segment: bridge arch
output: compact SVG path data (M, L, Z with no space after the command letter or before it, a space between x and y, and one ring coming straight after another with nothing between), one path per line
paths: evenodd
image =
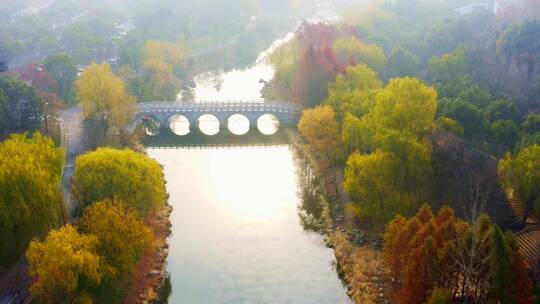
M231 133L235 135L243 135L249 132L253 125L251 120L243 113L233 113L235 114L228 115L225 121L226 121L226 126Z
M191 121L185 116L181 114L175 114L171 116L170 116L167 121L170 129L173 133L180 136L184 136L190 133Z
M277 116L273 113L264 113L257 118L256 123L256 127L259 131L261 133L264 135L272 135L276 133L280 129L281 125L281 121L278 116Z
M159 135L162 124L160 120L160 119L153 115L145 114L139 119L138 120L138 125L142 126L146 134L151 136L155 136Z
M197 124L199 129L203 134L211 136L219 133L221 128L223 125L222 121L220 121L219 117L213 113L203 113L197 117Z

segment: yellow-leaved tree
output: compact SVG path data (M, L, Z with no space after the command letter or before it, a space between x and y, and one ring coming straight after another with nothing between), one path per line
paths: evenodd
M13 135L7 140L0 144L0 267L6 266L23 253L32 237L56 227L61 224L64 214L64 206L61 192L59 188L65 153L62 149L57 148L52 140L36 132L32 135L27 134Z
M330 83L328 89L329 93L327 98L323 103L332 107L336 113L338 121L342 121L346 113L352 114L359 117L365 115L373 106L377 93L382 89L383 85L376 72L371 69L365 64L361 64L354 66L347 66L345 74L339 74L336 78L335 83Z
M342 150L339 125L336 119L334 111L330 106L320 106L315 108L305 110L298 125L298 129L316 155L320 157L324 166L331 165L342 158Z
M111 131L119 135L120 141L122 145L126 143L129 128L135 117L135 110L136 102L135 98L128 93L122 80L113 74L111 67L107 64L100 65L93 63L82 74L80 78L76 81L77 97L82 107L85 120L89 125L88 131L92 131L96 145L101 145L108 132Z
M415 78L406 77L392 79L388 85L377 95L375 106L372 113L373 118L378 126L398 130L402 132L410 132L416 135L420 139L431 132L434 126L434 120L437 110L437 91L433 88L426 85L421 81Z
M129 150L120 150L108 148L100 148L95 151L79 156L76 160L76 167L73 179L73 191L75 197L84 208L95 202L110 199L114 199L124 202L130 207L136 210L142 216L162 205L165 200L165 187L160 165L146 155Z
M74 227L68 225L56 230L51 231L44 242L33 240L30 244L27 253L30 276L35 278L31 287L31 292L38 301L46 303L72 303L80 299L88 299L87 290L97 287L114 272L96 252L98 241L94 235L80 235Z
M363 154L353 153L349 158L346 169L345 186L350 193L360 216L377 224L385 224L390 218L399 213L408 215L430 198L429 184L432 179L431 154L431 144L426 138L432 131L435 124L434 119L437 109L437 93L434 89L413 78L395 78L383 89L378 89L375 93L374 101L367 105L367 113L359 117L347 112L343 121L342 140L350 152L358 151ZM362 93L368 89L357 89Z
M182 41L174 43L163 41L149 40L144 47L144 59L143 66L145 71L146 77L149 81L152 98L155 100L175 100L176 98L179 80L177 75L180 73L185 58L189 51Z
M153 241L153 236L151 230L143 221L139 219L137 213L128 207L125 203L116 201L101 201L93 204L87 208L79 222L79 229L86 234L91 235L95 235L98 239L97 252L106 259L107 263L116 269L120 276L131 273L137 260L147 246L151 245Z

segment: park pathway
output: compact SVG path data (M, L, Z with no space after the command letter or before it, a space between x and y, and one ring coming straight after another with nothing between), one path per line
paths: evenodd
M71 198L71 178L74 173L75 158L89 149L85 141L85 137L82 121L82 110L79 106L60 111L59 123L61 130L61 145L66 149L66 163L63 171L61 187L66 205L67 214L69 215L68 222L70 222L75 207ZM30 302L32 298L29 293L30 279L26 272L28 266L25 255L22 255L18 261L0 278L0 304L9 303L26 303Z
M61 111L60 122L62 133L62 144L66 151L66 161L61 184L68 216L68 222L71 221L76 207L71 195L71 179L74 174L75 168L75 160L77 156L84 153L89 149L84 132L84 129L82 115L82 110L80 106L77 106Z

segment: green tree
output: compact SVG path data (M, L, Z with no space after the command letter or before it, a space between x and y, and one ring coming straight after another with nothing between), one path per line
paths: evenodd
M345 64L350 62L361 63L365 64L372 69L380 72L386 66L386 57L383 48L374 44L366 44L357 39L356 37L351 36L349 37L342 37L335 40L333 44L332 48L341 63Z
M110 199L122 201L135 210L142 216L162 205L165 200L165 187L160 165L145 155L129 150L119 150L107 148L101 148L93 152L80 156L76 160L76 167L73 179L73 189L75 198L85 207L95 202Z
M456 78L463 73L465 67L464 54L460 51L456 51L455 53L451 53L443 55L439 57L434 57L429 60L428 69L427 74L429 79L436 83L441 83L448 82Z
M30 137L26 135L12 135L10 139L0 144L0 266L4 266L23 252L31 238L60 224L64 215L64 208L62 195L59 189L62 168L64 163L64 152L56 147L52 140L36 133Z
M441 105L442 109L441 114L458 122L464 127L464 135L467 140L483 138L486 133L488 122L484 114L476 107L470 103L459 99L454 99L452 100L442 100Z
M485 109L491 102L493 98L489 92L483 88L478 85L471 85L465 89L458 95L458 99L468 102L474 105L480 109Z
M529 134L534 134L540 132L540 114L538 114L530 113L527 118L524 122L522 126L523 127L523 131L528 133Z
M135 211L129 209L125 203L114 201L105 201L95 203L86 209L79 222L79 230L88 235L95 235L99 241L97 247L97 251L106 261L111 266L116 269L118 274L122 276L132 272L136 262L142 253L148 246L152 244L153 236L150 228L141 221Z
M459 122L444 116L441 116L437 121L437 128L436 126L437 131L442 132L449 132L455 135L459 136L463 136L464 132L464 129Z
M513 121L507 120L496 120L491 126L491 137L493 144L500 147L502 150L502 152L514 150L513 149L516 143L519 139L520 134L520 130Z
M74 103L74 83L77 77L77 68L74 61L72 57L66 54L56 54L48 56L44 62L45 67L48 73L53 76L56 80L58 84L58 93L66 102L70 103Z
M531 71L534 67L537 57L540 52L540 44L535 42L540 41L540 21L536 20L526 20L528 21L513 24L506 29L501 35L501 36L497 42L498 50L526 65L528 70ZM533 41L536 43L531 43Z
M526 148L531 146L536 145L540 146L540 132L538 132L531 135L527 134L524 134L521 139L516 145L515 148L516 153L518 153L522 150Z
M491 239L492 253L490 258L491 266L489 285L491 295L494 301L498 303L514 303L511 296L509 286L511 286L512 277L511 268L512 264L511 257L511 250L507 242L506 237L500 228L496 225L492 228Z
M32 282L31 292L38 300L47 303L72 303L82 297L87 298L88 296L85 291L98 286L108 276L112 274L112 270L96 252L98 241L94 235L80 235L74 227L68 225L56 230L51 231L43 243L33 239L26 254L28 259L30 276L37 278Z
M399 47L392 52L388 59L387 67L392 77L396 77L415 76L419 71L420 65L418 57L413 53L407 49L403 47Z
M519 109L517 107L511 100L502 99L494 102L490 103L487 109L486 113L490 121L494 122L498 120L504 120L511 121L515 123L519 123L521 121Z
M33 131L39 128L41 123L43 108L42 99L37 95L36 91L25 83L17 79L8 77L0 77L0 112L5 115L4 119L0 124L0 135L4 135L15 132Z

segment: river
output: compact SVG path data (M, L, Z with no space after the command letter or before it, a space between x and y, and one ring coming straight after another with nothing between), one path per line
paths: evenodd
M322 236L318 233L305 230L300 222L299 211L301 200L298 175L293 152L286 142L278 140L270 145L262 146L248 144L241 147L222 147L216 148L182 145L182 137L172 135L179 146L174 148L147 147L148 154L163 165L171 204L174 209L171 215L172 233L169 239L169 254L166 267L170 275L172 290L168 303L235 303L350 303L345 289L336 272L333 250L325 247ZM261 79L269 80L273 75L272 68L266 64L263 53L251 68L223 73L217 72L204 74L196 78L195 99L200 100L260 100ZM279 127L270 119L260 123L259 127L263 133L271 134ZM234 137L236 127L239 135L245 133L245 125L239 120L231 123L230 137ZM253 130L245 136L265 141L280 135L262 135ZM214 134L215 125L210 121L201 121L202 125L208 125L203 133ZM179 122L177 134L185 135L189 130ZM198 134L204 137L218 137L222 135L213 136ZM158 141L163 134L153 140Z

